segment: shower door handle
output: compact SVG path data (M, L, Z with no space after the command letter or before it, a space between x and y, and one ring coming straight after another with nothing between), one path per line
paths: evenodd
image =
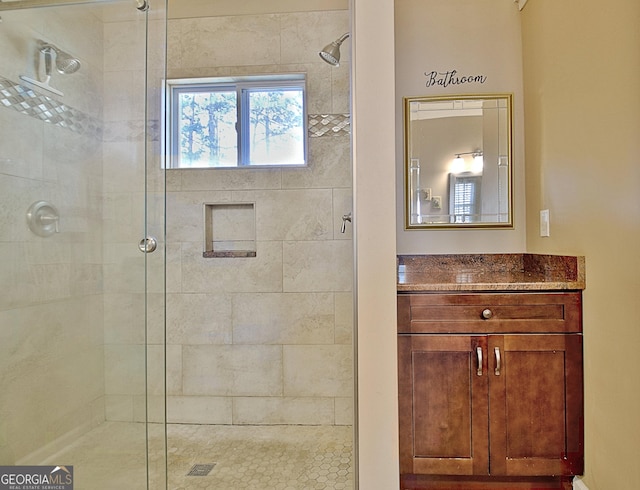
M157 247L157 240L153 237L149 236L141 240L138 245L139 250L144 253L151 253L155 251Z

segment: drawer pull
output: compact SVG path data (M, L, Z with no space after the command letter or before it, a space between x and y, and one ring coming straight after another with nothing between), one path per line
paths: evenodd
M477 376L482 376L483 368L483 358L482 349L481 347L477 347L476 349L478 365L477 370Z
M501 356L499 347L495 347L494 350L496 364L495 365L495 369L494 371L496 376L500 376L501 366Z
M489 309L487 308L482 311L482 315L481 315L483 319L488 320L492 318L493 316L493 312Z

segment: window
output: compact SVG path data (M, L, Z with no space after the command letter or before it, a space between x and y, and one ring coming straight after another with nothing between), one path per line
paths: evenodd
M454 223L472 223L477 221L477 217L480 213L480 187L482 175L462 174L460 175L450 174L450 191L452 198L450 206L452 218Z
M169 161L167 166L171 168L202 168L256 166L298 166L306 164L306 103L304 75L278 75L258 77L194 79L169 80L168 84L169 98L168 125Z

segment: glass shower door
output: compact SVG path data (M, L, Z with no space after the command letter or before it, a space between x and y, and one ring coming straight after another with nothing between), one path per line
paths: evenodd
M0 3L0 233L0 472L30 465L73 472L74 488L96 490L162 488L164 484L164 337L164 177L159 164L159 141L151 130L158 127L160 101L159 90L164 68L164 2L151 2L150 12L139 11L135 0L78 2L28 0ZM156 237L158 245L154 253L142 253L137 246L147 235ZM155 52L147 49L151 37Z

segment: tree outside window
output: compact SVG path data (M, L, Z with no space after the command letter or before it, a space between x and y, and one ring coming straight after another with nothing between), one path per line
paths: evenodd
M235 83L196 80L192 83L182 80L170 81L170 168L202 168L243 166L304 165L306 161L305 87L304 79L284 80L280 77L273 80L246 81Z

